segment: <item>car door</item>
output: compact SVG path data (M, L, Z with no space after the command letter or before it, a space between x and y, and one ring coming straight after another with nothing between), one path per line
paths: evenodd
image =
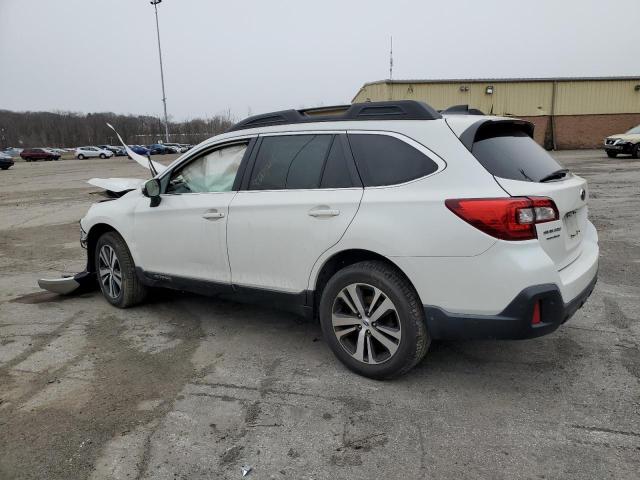
M230 275L227 251L226 229L230 202L236 193L237 188L234 184L238 170L251 142L247 139L200 151L163 176L161 182L162 186L161 203L156 207L151 207L149 199L143 197L135 210L134 233L140 266L147 272L161 274L165 277L199 280L229 285Z
M359 178L343 132L306 132L286 134L262 135L247 166L241 189L231 202L227 236L233 285L295 293L306 290L312 267L322 253L339 241L356 214L363 192L362 184Z

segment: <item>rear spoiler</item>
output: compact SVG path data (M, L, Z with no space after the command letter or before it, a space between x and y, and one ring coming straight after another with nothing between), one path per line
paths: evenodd
M483 119L474 123L470 126L460 135L459 139L468 150L471 151L474 143L482 138L486 138L490 137L492 133L500 132L506 130L513 130L522 132L533 138L535 125L531 122L518 119Z

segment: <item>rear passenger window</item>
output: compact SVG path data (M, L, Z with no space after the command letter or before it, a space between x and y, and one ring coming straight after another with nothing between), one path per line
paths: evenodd
M319 188L323 168L333 139L333 135L291 135L287 136L278 136L264 137L260 147L249 183L249 190L298 189L308 189Z
M424 154L400 139L386 135L358 134L349 134L349 141L360 173L366 186L379 186L399 184L422 177L437 171L438 167L436 163Z
M355 186L349 169L347 156L341 138L336 136L331 147L326 163L321 183L321 188L347 188Z

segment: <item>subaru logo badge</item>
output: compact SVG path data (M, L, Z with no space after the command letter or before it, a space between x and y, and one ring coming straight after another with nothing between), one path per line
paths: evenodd
M583 202L586 198L586 191L585 189L581 189L580 192L580 197L582 201L583 199Z

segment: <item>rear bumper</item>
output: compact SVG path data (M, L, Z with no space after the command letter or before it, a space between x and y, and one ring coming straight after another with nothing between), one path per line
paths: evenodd
M448 312L438 307L424 305L428 331L433 339L522 339L538 337L552 332L574 315L591 294L597 281L597 273L585 288L568 303L564 304L559 288L553 284L547 284L532 286L521 291L501 313L494 315L457 314ZM537 301L541 302L541 318L542 322L536 325L531 324L534 306Z

